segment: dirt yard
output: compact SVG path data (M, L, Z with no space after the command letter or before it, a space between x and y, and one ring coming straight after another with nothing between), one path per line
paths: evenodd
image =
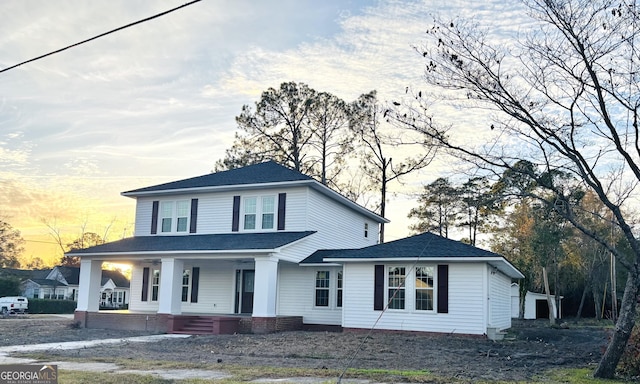
M248 366L270 366L342 369L347 368L376 368L400 370L427 370L439 376L471 380L477 379L515 381L527 381L551 368L593 367L599 360L607 341L607 334L602 328L570 326L566 329L548 328L545 321L516 322L504 341L494 342L478 337L375 332L365 341L366 332L288 332L264 335L247 335L195 336L184 339L165 340L155 343L129 343L125 349L120 345L102 346L70 351L51 351L52 358L63 360L64 356L83 357L120 357L136 359L221 363ZM142 335L149 333L109 331L90 329L72 329L70 319L34 318L0 319L0 346Z

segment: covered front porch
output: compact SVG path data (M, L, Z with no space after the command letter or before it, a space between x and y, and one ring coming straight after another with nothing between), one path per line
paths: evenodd
M225 315L191 314L172 315L149 312L139 312L127 310L112 310L95 312L81 311L76 311L73 319L83 327L90 328L145 331L163 333L202 334L213 334L259 333L303 330L302 316L277 316L268 320L269 324L262 319L255 319L250 315L243 315L229 314Z
M75 319L82 327L95 328L143 330L153 332L206 334L239 333L264 333L302 328L302 317L290 316L277 316L277 283L279 259L268 254L258 254L251 257L244 255L205 257L180 255L133 260L129 306L129 310L99 311L100 275L103 261L115 261L83 257L81 261L79 293ZM127 262L119 258L118 262Z

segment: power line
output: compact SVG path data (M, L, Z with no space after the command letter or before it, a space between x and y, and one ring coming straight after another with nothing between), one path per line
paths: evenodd
M0 73L7 71L28 63L56 54L71 48L91 41L110 34L130 27L162 16L201 1L202 0L194 0L177 7L171 9L146 18L131 23L103 33L82 41L73 44L65 47L45 54L22 62L6 68L0 70Z

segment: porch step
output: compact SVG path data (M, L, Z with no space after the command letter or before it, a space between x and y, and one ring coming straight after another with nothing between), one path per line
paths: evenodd
M197 317L190 320L183 325L182 329L173 331L175 333L190 334L213 334L214 323L214 319L210 317Z
M170 330L171 333L178 334L206 335L217 334L232 334L238 332L239 322L239 318L235 318L218 316L184 316L180 321L176 322L174 328Z

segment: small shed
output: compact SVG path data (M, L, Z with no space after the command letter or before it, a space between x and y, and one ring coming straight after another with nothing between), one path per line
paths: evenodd
M543 293L539 293L527 291L525 297L525 302L524 319L534 319L549 318L549 308L547 302L547 295ZM519 318L519 283L511 283L511 308L512 318ZM556 299L555 295L551 295L552 304L554 312L557 314L557 318L561 318L562 310L562 297L560 295L559 308L556 307Z

